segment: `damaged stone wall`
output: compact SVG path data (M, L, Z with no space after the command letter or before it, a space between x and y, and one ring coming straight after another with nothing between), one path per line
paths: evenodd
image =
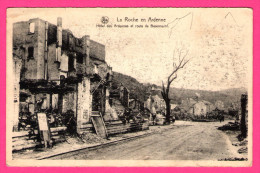
M77 105L76 100L77 98L76 97L77 93L75 92L67 92L69 93L65 93L63 96L63 100L62 113L66 113L68 111L73 111L75 114L76 110L76 103Z
M117 113L114 107L113 108L111 104L110 106L109 99L110 94L109 89L106 89L106 94L105 107L105 111L104 120L107 121L114 120L118 120L119 118Z
M21 57L14 56L13 59L13 65L14 79L13 84L14 82L14 112L13 123L13 127L14 131L16 131L18 130L19 116L19 112L20 96L20 86L19 86L21 71L22 65L22 61Z
M60 72L59 67L60 69L60 63L56 61L56 44L52 44L48 46L48 62L47 60L48 68L48 80L59 80L60 78Z
M81 38L76 38L71 31L62 29L62 22L60 17L57 21L57 26L37 18L22 22L18 22L13 25L13 50L19 50L21 55L21 75L18 74L19 78L23 81L23 89L28 90L29 95L24 94L27 99L20 103L15 103L16 107L16 112L14 116L14 124L18 124L19 111L22 112L31 112L33 115L35 111L54 110L59 110L60 113L65 113L70 110L74 111L75 118L77 116L78 132L85 123L89 123L92 110L92 96L90 92L90 78L93 78L94 74L89 72L96 66L98 72L96 73L98 83L101 80L107 81L112 72L112 68L108 66L105 60L105 46L101 44L89 39L89 36L84 36ZM67 83L62 85L61 82L61 75L64 80L69 78L73 78L72 84L74 89L67 91ZM109 109L108 97L108 93L106 93L105 107ZM14 67L14 71L19 69L18 67ZM22 93L17 90L18 96ZM18 83L16 89L20 87ZM77 82L82 79L82 82ZM63 93L63 86L65 91ZM30 92L32 88L33 92ZM90 61L90 56L92 57Z
M38 27L39 23L38 19L33 19L35 20L31 20L24 22L19 22L14 24L13 27L13 47L14 49L21 48L25 50L23 59L25 60L24 63L24 69L25 67L24 74L26 79L37 79L38 68L34 68L38 66L37 65L38 61L37 62L38 53L37 49L38 45ZM35 23L35 28L33 33L30 32L29 28L31 23ZM29 48L30 50L30 55L29 52Z
M91 107L92 103L90 93L90 79L86 77L83 77L82 82L79 82L78 85L78 93L77 110L77 131L78 133L82 133L83 130L82 129L84 124L88 123L90 120Z
M99 43L92 40L90 40L90 57L95 58L93 59L98 59L102 61L105 61L105 46Z

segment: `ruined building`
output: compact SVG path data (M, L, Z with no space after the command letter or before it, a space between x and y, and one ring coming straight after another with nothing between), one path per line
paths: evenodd
M23 114L34 115L38 112L44 112L48 111L62 114L69 111L73 113L77 121L77 132L83 132L85 127L89 122L92 111L99 111L104 117L109 116L106 110L109 109L109 88L112 75L112 68L105 62L105 46L90 39L88 35L78 38L73 35L71 31L62 28L62 18L57 18L57 26L46 21L37 18L26 21L18 22L13 24L13 69L15 78L14 81L14 109L13 126L14 131L18 130L18 126Z

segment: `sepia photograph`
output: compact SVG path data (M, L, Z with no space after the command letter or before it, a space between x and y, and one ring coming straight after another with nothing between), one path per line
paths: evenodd
M6 143L7 166L92 166L141 167L190 167L209 166L228 167L252 167L252 113L253 63L253 11L249 8L7 8L7 74Z

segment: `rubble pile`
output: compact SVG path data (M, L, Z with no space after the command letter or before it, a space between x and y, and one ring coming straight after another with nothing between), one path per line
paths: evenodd
M247 148L248 144L248 140L246 139L242 140L244 141L235 142L237 143L232 143L233 146L242 147L238 149L238 152L239 154L248 153L248 146Z
M88 143L102 143L107 142L107 140L102 138L97 135L93 133L85 133L81 135L81 138L83 142Z
M224 130L222 131L229 130L239 130L239 124L237 123L229 122L229 123L224 125L220 127L218 127L218 130Z
M232 145L237 146L247 146L248 142L248 140L246 139L240 142L233 143Z
M248 148L247 147L243 147L239 149L238 152L238 153L242 154L243 153L248 153Z

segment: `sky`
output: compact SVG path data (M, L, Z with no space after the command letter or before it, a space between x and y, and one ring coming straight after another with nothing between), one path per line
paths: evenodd
M106 62L116 71L136 78L139 82L159 85L166 81L167 77L173 69L173 63L179 64L179 54L181 58L186 54L185 59L189 61L184 68L178 71L178 77L170 86L180 88L206 90L218 90L243 87L247 88L252 84L252 10L245 8L112 8L19 8L12 8L7 11L8 36L12 37L12 24L15 22L28 20L32 18L40 18L54 24L57 24L57 17L62 17L62 22L63 28L71 30L76 37L81 37L85 35L90 35L90 38L105 45L106 47ZM108 19L108 23L103 27L96 26L102 24L101 20L104 16ZM117 27L114 25L128 25L128 28ZM159 27L151 27L151 25L159 25L164 27ZM148 19L159 19L155 22ZM107 27L107 25L112 25L112 27ZM178 50L182 50L180 55Z

